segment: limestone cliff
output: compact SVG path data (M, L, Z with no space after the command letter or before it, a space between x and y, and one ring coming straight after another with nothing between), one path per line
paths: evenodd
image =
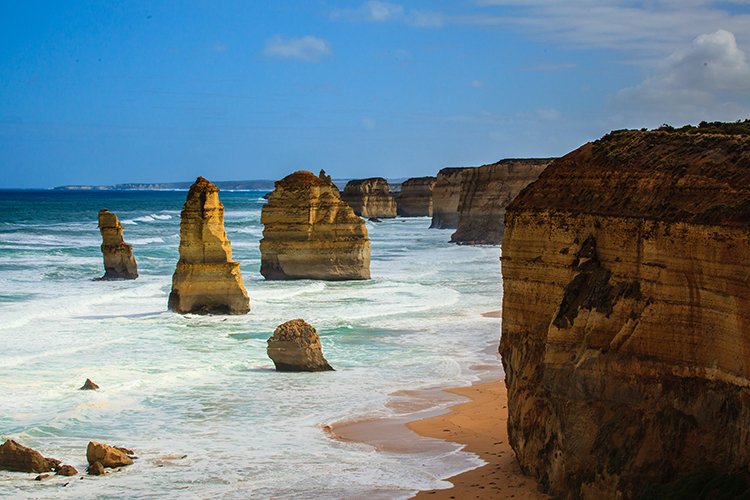
M226 235L224 227L224 207L219 199L217 186L199 176L189 190L185 204L181 213L179 259L173 278L172 289L169 298L169 309L181 313L226 314L245 314L250 311L249 298L243 282L239 263L232 261L231 244Z
M138 275L136 262L132 252L132 245L124 242L123 237L123 228L116 215L110 212L106 209L101 209L98 214L98 225L102 238L102 243L101 248L104 262L105 274L99 279L104 280L137 279Z
M410 178L402 183L400 192L397 201L397 215L405 217L413 217L432 216L432 201L433 191L436 181L436 177L419 177L417 178Z
M522 467L560 498L633 498L649 483L663 483L696 471L746 472L750 457L750 234L750 136L700 133L620 131L584 146L549 165L536 182L527 187L507 208L502 252L503 298L502 338L500 346L509 394L509 437Z
M396 217L397 213L396 202L395 198L391 195L388 183L385 178L374 178L354 180L349 181L341 194L341 198L352 207L354 213L362 217L369 218L373 217L378 218L391 218Z
M451 242L461 244L500 244L502 240L506 207L520 192L525 187L536 179L552 159L507 159L491 164L465 170L462 175L458 210L459 216L457 228L451 238Z
M456 228L458 224L458 208L460 196L462 174L468 168L443 168L438 173L432 195L432 222L430 228L443 229L452 228Z
M262 210L261 221L264 226L263 237L260 243L261 257L261 274L267 279L307 279L340 280L370 279L370 243L365 223L340 196L339 191L331 182L306 171L298 171L275 183L275 188Z

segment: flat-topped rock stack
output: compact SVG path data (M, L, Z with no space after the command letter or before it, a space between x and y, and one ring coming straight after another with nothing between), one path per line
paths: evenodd
M250 309L249 298L243 282L239 263L232 260L231 244L227 237L224 226L224 207L219 199L217 186L199 176L189 190L185 204L181 213L179 258L173 278L172 289L169 298L169 309L181 313L220 314L246 314Z
M401 189L397 199L397 215L405 217L422 217L426 216L431 217L433 213L433 191L436 181L435 177L428 176L408 179L401 184Z
M390 190L388 183L385 178L377 177L375 178L352 180L347 183L341 194L341 198L353 209L355 214L367 218L391 218L396 217L397 213L396 201Z
M123 235L123 228L117 216L106 209L101 209L98 214L98 225L102 238L102 243L101 248L103 256L105 270L105 274L99 279L104 280L113 280L136 279L138 276L138 272L136 262L132 252L132 245L124 242Z
M430 228L441 229L456 228L458 224L458 208L461 190L461 181L463 172L469 168L455 168L451 167L441 169L438 173L432 194L432 220Z
M647 485L683 480L687 474L700 473L721 480L724 474L747 475L750 458L750 228L750 136L724 134L721 127L702 127L680 131L618 131L583 146L554 162L507 207L502 251L503 307L501 351L509 397L509 437L523 470L536 476L556 498L637 498Z
M505 159L493 164L467 169L462 173L461 181L457 229L451 237L451 242L462 244L500 244L503 236L505 210L508 205L526 186L535 180L552 160L552 158L544 159Z
M263 237L260 243L261 257L261 274L267 279L275 280L296 279L346 280L370 279L370 243L365 223L340 196L338 188L330 182L330 178L321 178L308 171L298 171L275 183L275 188L262 210L261 221L264 226Z

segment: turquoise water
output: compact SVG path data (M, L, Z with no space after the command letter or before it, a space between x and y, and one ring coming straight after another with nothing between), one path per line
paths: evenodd
M232 243L234 259L240 262L252 309L247 316L182 316L165 310L173 271L178 257L179 215L186 192L90 192L0 191L0 439L12 438L84 471L86 443L91 439L135 449L140 457L135 464L109 476L31 481L32 475L0 472L0 497L71 498L177 496L188 498L313 498L403 498L420 489L450 486L441 479L482 463L450 442L424 453L382 453L367 445L334 441L323 430L322 425L369 416L388 416L397 411L387 405L394 391L470 384L483 374L472 366L499 363L493 352L499 337L499 320L481 317L482 312L499 309L501 294L499 248L448 245L450 231L428 230L429 218L402 218L367 224L372 242L372 280L352 282L265 282L259 272L262 192L222 192L227 233ZM278 324L300 316L318 328L326 357L337 371L311 374L276 373L265 352L266 340ZM136 281L104 282L91 280L103 274L97 218L100 207L116 212L123 224L126 241L133 244L140 275ZM77 390L88 376L102 387L98 392Z

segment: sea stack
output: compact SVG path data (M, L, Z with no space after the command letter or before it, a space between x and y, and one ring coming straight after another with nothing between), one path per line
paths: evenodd
M243 282L239 263L232 261L231 244L226 235L224 227L224 208L219 199L217 186L199 176L190 189L181 214L179 260L173 277L172 288L169 298L169 309L179 313L220 314L245 314L250 311L249 298Z
M357 215L366 218L391 218L396 217L397 213L396 200L390 192L389 183L383 178L382 177L354 180L349 181L342 192L341 197L345 202L349 204Z
M669 488L700 491L707 480L733 480L732 474L746 475L750 461L750 252L750 135L730 134L736 124L710 124L696 128L614 132L553 162L507 207L502 251L503 307L501 353L507 379L510 440L523 470L536 476L553 496L561 498L637 498L648 485L674 482Z
M410 178L402 183L400 193L397 199L397 215L404 217L431 217L433 214L433 191L436 181L436 177L426 177Z
M275 183L275 189L262 209L261 221L264 226L263 238L260 242L261 260L261 275L270 280L307 279L334 280L357 280L370 278L370 243L365 223L340 197L339 190L327 179L316 176L308 171L298 171Z
M487 244L498 245L502 242L505 211L508 204L529 184L535 180L552 160L552 158L545 159L505 159L496 163L474 168L466 169L462 175L458 211L458 222L457 229L451 237L451 242L461 244Z
M105 273L99 280L115 280L136 279L138 275L136 262L132 252L132 245L124 242L123 237L123 228L117 216L106 209L101 209L98 214L98 225L102 238L102 243L101 247L104 263Z
M442 168L437 175L432 195L432 222L430 228L441 229L456 228L458 224L458 207L460 198L462 174L469 168Z
M323 355L320 339L314 327L301 319L295 319L282 324L276 328L272 337L268 339L267 353L274 363L277 371L299 372L332 371L333 369L328 363Z

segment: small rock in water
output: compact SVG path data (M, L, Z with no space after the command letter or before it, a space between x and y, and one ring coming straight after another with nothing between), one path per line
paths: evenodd
M95 476L103 475L106 473L103 465L99 462L94 462L93 464L89 465L88 470L88 474L91 475L97 475Z
M98 390L99 386L91 380L92 379L87 378L84 384L79 390Z
M332 371L333 369L324 358L319 336L313 326L300 319L296 319L287 322L277 327L272 337L268 339L267 353L274 363L277 371L291 371L295 372L312 371Z
M39 474L41 475L37 475L34 480L37 481L41 481L50 477L50 474Z
M0 445L0 470L41 473L51 471L59 467L61 461L50 458L46 458L37 451L23 446L12 440L7 440L4 444Z
M74 467L70 465L63 465L57 470L56 475L71 476L78 474L78 470Z
M104 467L111 468L115 468L133 464L133 460L121 449L93 441L88 443L87 452L87 461L92 466L99 462Z
M378 223L383 221L379 218L375 217L372 217L368 218L368 221Z

